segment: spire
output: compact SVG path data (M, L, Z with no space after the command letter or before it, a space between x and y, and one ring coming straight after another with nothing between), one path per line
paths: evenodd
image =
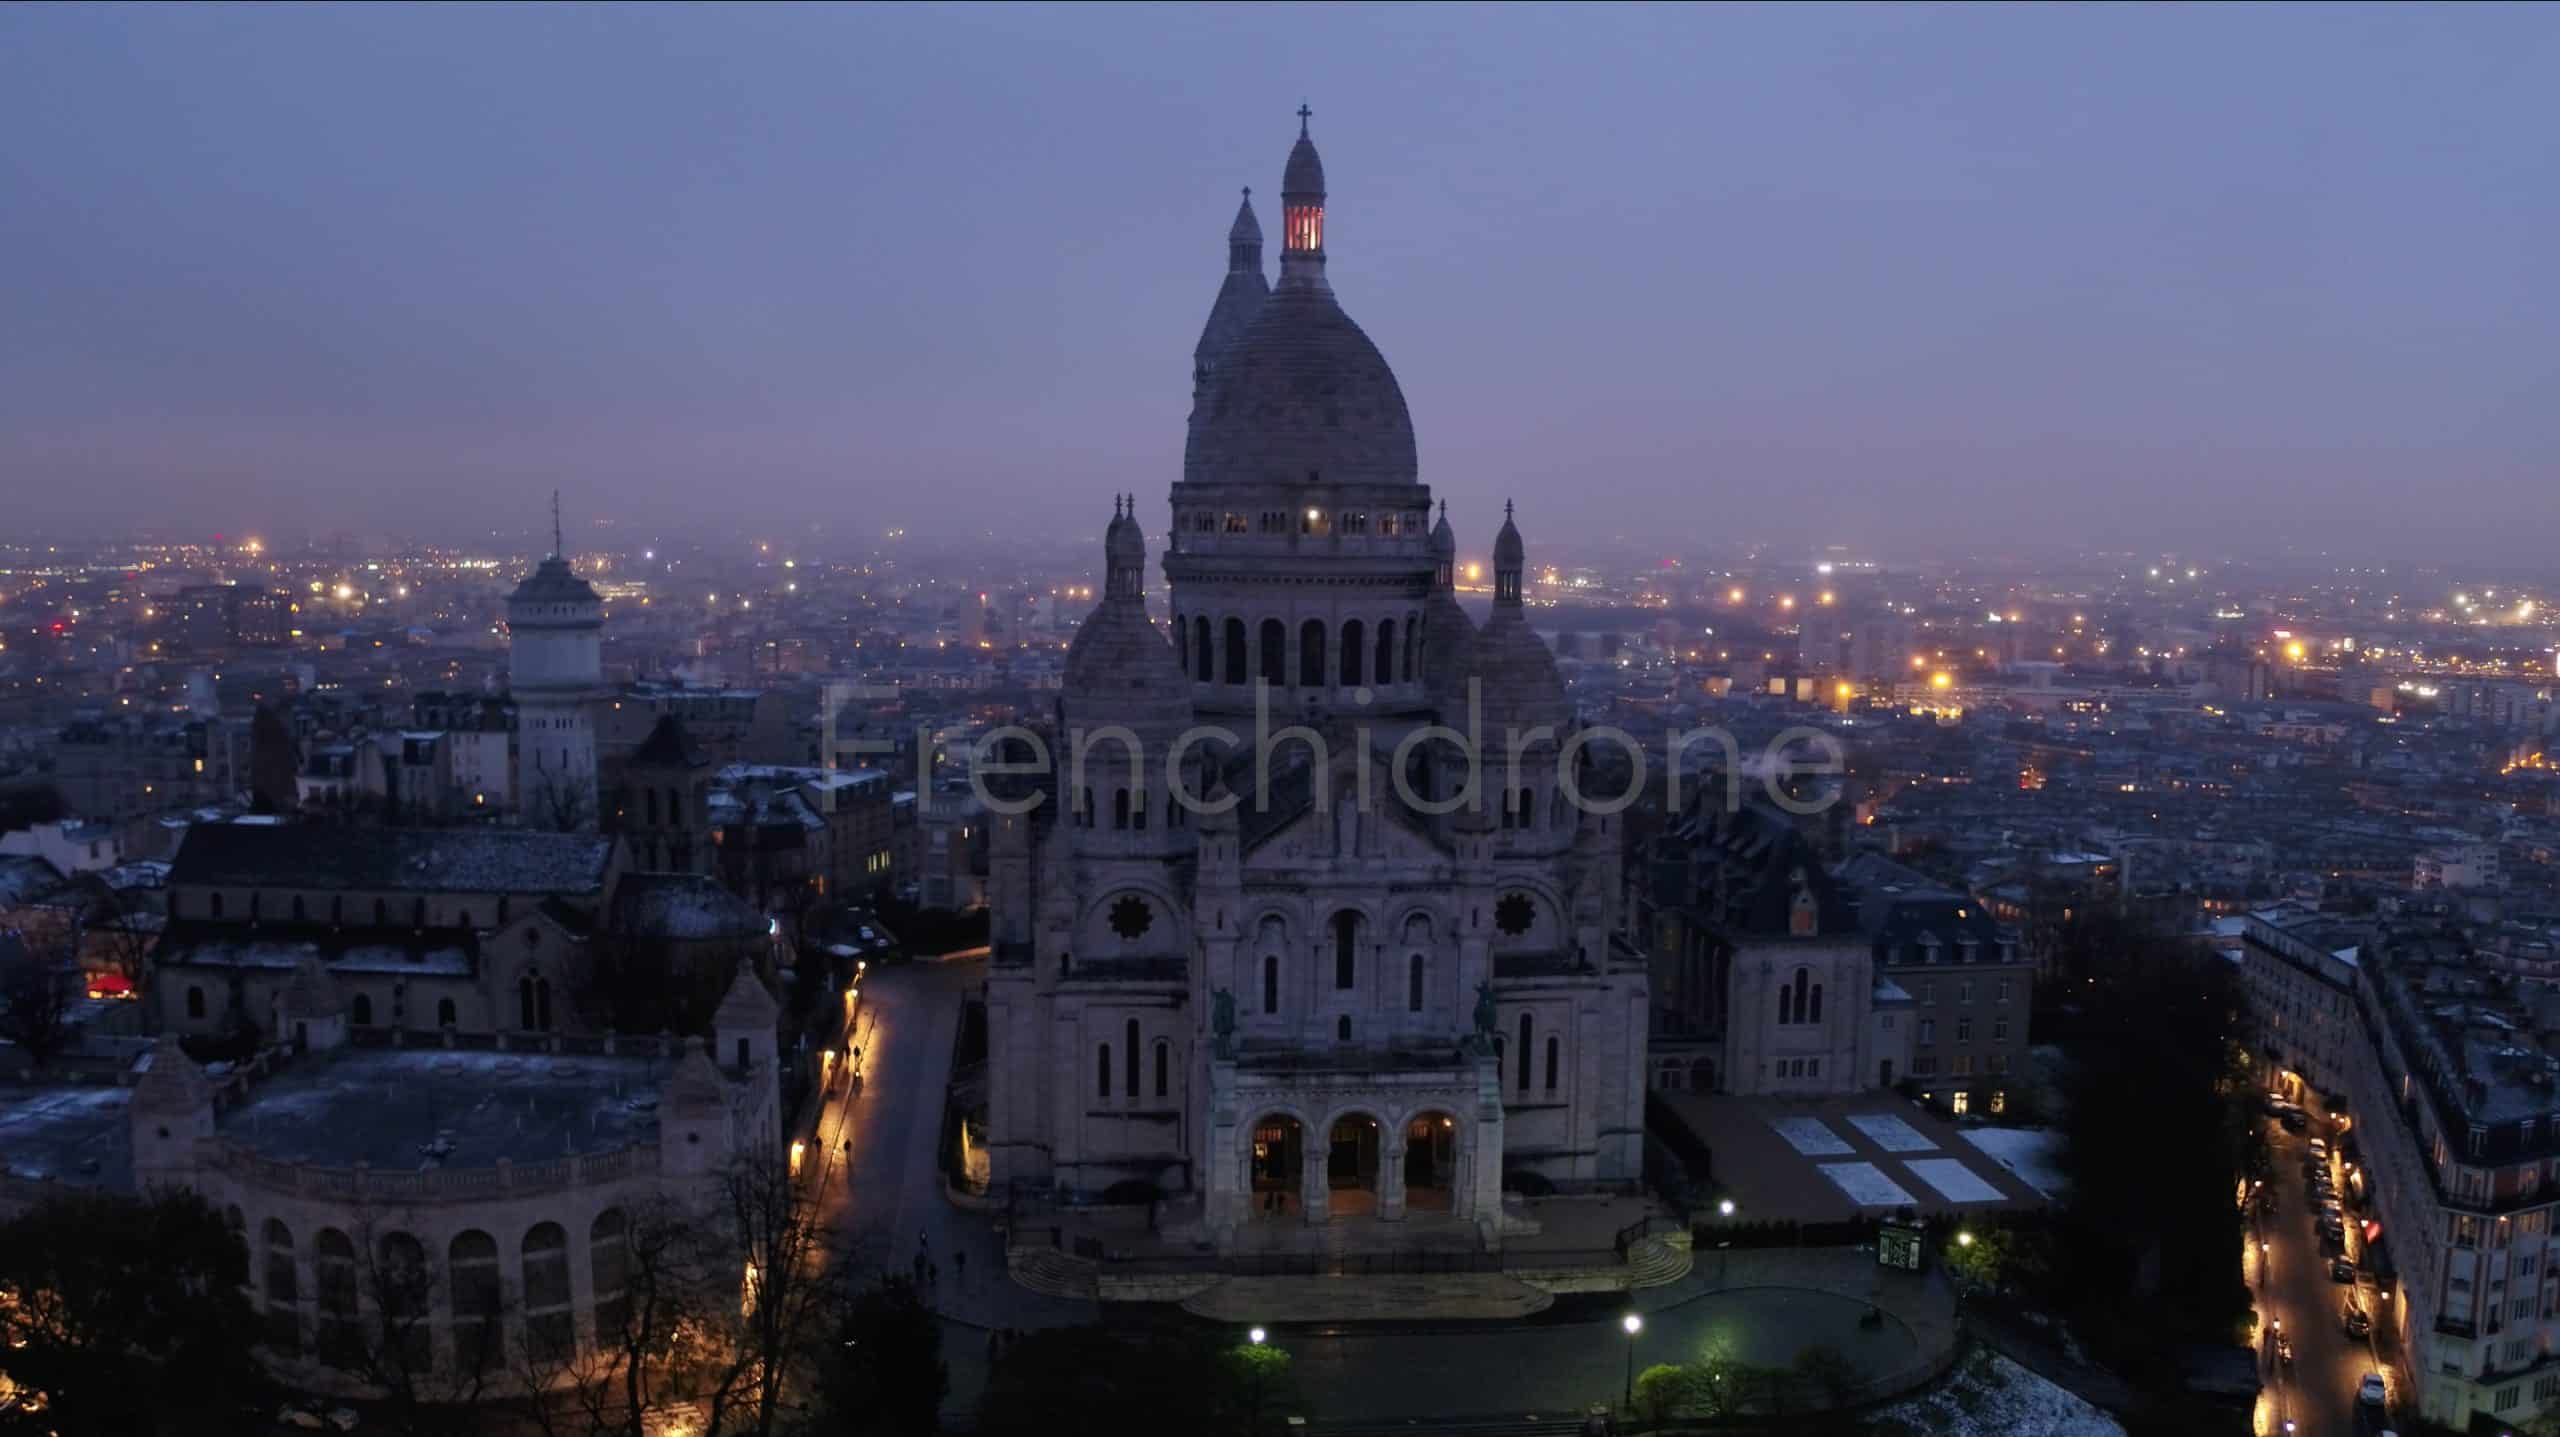
M553 557L561 557L564 551L559 491L555 488L552 493L552 512L554 532L554 544L551 552Z
M1435 587L1442 591L1452 590L1454 585L1454 565L1456 546L1454 531L1449 519L1447 500L1441 502L1439 518L1430 536L1431 546L1435 562Z
M1284 172L1282 191L1285 236L1281 283L1285 287L1295 283L1324 288L1324 224L1326 189L1322 165L1307 128L1312 111L1302 103L1299 113L1302 132L1291 149Z

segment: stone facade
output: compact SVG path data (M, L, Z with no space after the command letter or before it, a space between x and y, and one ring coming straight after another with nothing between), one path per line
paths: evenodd
M1439 1212L1499 1243L1504 1186L1631 1186L1641 1178L1646 977L1642 956L1622 938L1617 817L1582 811L1563 796L1576 725L1553 661L1522 614L1523 542L1508 517L1496 546L1497 603L1480 634L1455 602L1449 522L1433 530L1404 401L1384 358L1336 304L1324 273L1322 169L1302 132L1283 181L1286 240L1280 285L1260 297L1259 234L1248 208L1230 234L1229 273L1202 341L1184 478L1171 491L1170 634L1147 614L1144 547L1133 504L1117 506L1106 534L1106 592L1071 644L1045 764L990 811L989 1152L996 1183L1083 1196L1167 1194L1166 1228L1226 1249L1249 1244L1254 1223L1399 1222Z

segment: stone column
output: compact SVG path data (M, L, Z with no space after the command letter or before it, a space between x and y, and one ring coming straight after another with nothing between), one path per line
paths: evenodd
M1311 1128L1302 1131L1301 1153L1302 1165L1300 1194L1306 1223L1313 1225L1329 1222L1329 1158L1331 1141L1329 1128L1320 1131Z
M1406 1136L1402 1125L1388 1127L1382 1124L1380 1167L1377 1190L1379 1219L1389 1221L1401 1221L1407 1214L1406 1157Z

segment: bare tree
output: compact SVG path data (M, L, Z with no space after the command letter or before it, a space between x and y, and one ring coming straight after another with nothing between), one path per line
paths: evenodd
M70 1046L75 1034L74 1011L84 995L76 959L78 940L76 927L48 925L19 932L13 954L0 954L0 1034L19 1046L35 1066L44 1067Z
M574 832L587 828L597 816L593 780L580 780L563 773L546 773L541 776L524 797L524 814L529 823L549 831Z

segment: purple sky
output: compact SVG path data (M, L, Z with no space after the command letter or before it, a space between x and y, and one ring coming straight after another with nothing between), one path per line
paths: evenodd
M1475 538L1510 494L1533 540L1635 534L1923 549L2154 543L2218 553L2331 546L2374 555L2537 557L2560 531L2560 222L2560 10L2548 8L1672 9L71 9L0 9L0 486L17 523L453 534L539 523L547 488L636 524L779 532L812 524L1099 533L1113 491L1136 490L1151 533L1179 467L1190 350L1218 281L1237 186L1254 185L1267 229L1298 102L1310 101L1333 192L1327 239L1336 289L1402 376L1429 481Z

